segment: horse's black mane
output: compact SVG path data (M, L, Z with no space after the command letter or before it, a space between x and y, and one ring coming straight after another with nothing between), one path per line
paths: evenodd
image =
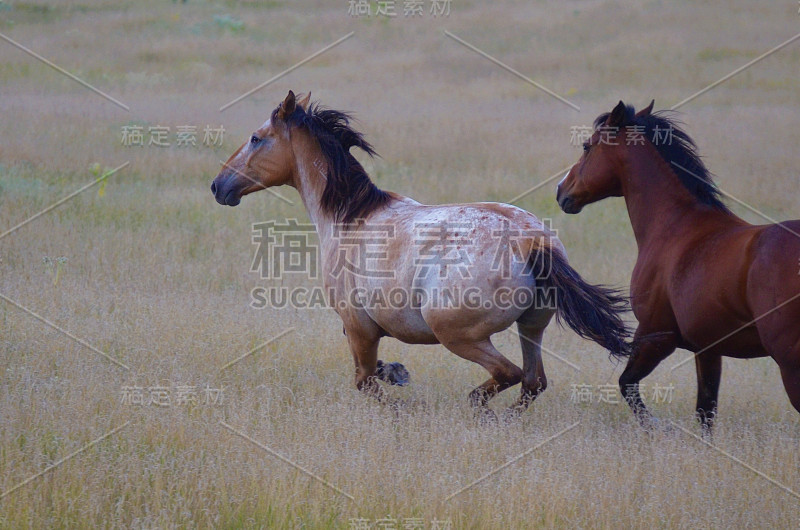
M351 147L358 147L371 156L376 154L371 145L350 125L351 117L348 113L321 107L317 104L311 104L306 111L298 105L293 113L287 119L287 124L305 128L316 139L327 162L327 181L321 200L321 206L324 211L333 215L335 222L351 223L384 205L390 200L390 195L379 189L370 179L363 167L349 151ZM272 113L274 118L278 108Z
M725 212L730 212L721 199L721 194L714 182L711 173L705 166L692 139L678 126L680 122L673 117L671 111L660 111L637 117L633 106L627 105L624 122L620 127L640 126L644 128L643 137L650 141L676 174L683 185L699 202ZM611 113L603 113L594 122L595 129L603 126Z

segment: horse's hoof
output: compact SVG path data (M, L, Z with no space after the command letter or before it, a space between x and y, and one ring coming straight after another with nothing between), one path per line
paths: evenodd
M379 379L393 385L404 386L410 382L410 375L407 369L400 362L385 363L381 360L378 360L376 375Z
M713 435L713 431L711 427L702 424L701 429L701 438L704 442L708 443L712 443L714 438Z
M668 423L660 420L652 416L648 416L648 417L640 419L640 423L642 426L648 433L653 434L659 433L666 434L672 433L674 430L672 426Z
M486 426L492 425L493 426L498 424L499 422L497 414L491 409L487 407L481 407L475 409L475 414L478 421L479 425Z

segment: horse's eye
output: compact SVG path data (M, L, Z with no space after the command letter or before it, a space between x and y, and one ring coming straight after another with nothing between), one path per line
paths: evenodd
M586 143L583 143L583 148L584 152L588 152L589 151L591 146L590 145L588 142L584 142Z
M251 135L250 143L254 145L258 144L260 142L260 138L256 137L258 136L253 135L252 137Z

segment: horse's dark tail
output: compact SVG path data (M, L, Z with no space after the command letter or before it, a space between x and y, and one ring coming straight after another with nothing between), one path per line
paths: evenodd
M593 285L586 282L569 264L565 256L558 250L547 245L539 248L531 257L532 270L537 280L537 287L555 288L556 315L560 324L565 323L581 337L591 340L609 350L612 356L620 359L629 357L631 353L631 331L622 319L622 315L629 310L629 300L620 290L601 285Z

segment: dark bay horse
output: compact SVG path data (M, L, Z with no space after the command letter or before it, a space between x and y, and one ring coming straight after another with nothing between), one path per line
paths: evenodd
M732 213L720 199L720 193L696 151L695 143L663 112L652 113L653 103L639 112L621 102L610 112L597 117L593 136L585 143L583 155L558 185L557 200L564 213L577 214L585 205L610 197L624 197L639 251L630 285L631 305L640 325L634 334L633 352L619 381L623 396L643 425L653 421L640 396L639 382L678 347L694 352L698 385L696 412L705 432L710 434L716 412L723 356L742 358L771 356L780 368L783 384L793 406L800 411L800 221L796 220L767 225L751 225Z
M544 330L554 313L580 335L608 348L613 355L625 357L629 351L629 332L621 317L628 307L627 299L612 289L588 284L569 266L563 246L553 232L532 214L511 205L492 203L423 205L407 197L378 189L349 150L356 146L372 156L373 149L351 125L348 114L309 104L309 96L297 101L291 91L266 122L228 159L210 188L219 204L236 206L244 195L274 186L287 185L296 188L319 235L324 286L331 305L340 316L356 367L355 384L360 390L380 394L376 379L395 382L378 358L378 343L385 335L412 344L442 344L454 354L484 366L491 377L469 394L473 405L486 412L487 401L498 392L522 382L522 391L512 410L524 410L547 385L541 358L541 344ZM492 344L490 337L517 322L524 360L522 370L502 355ZM369 271L343 266L341 257L351 251L355 240L363 241L371 259ZM549 301L523 295L543 289L554 295ZM358 262L357 256L352 256L345 264ZM512 296L503 302L502 293ZM466 299L457 294L471 293Z

